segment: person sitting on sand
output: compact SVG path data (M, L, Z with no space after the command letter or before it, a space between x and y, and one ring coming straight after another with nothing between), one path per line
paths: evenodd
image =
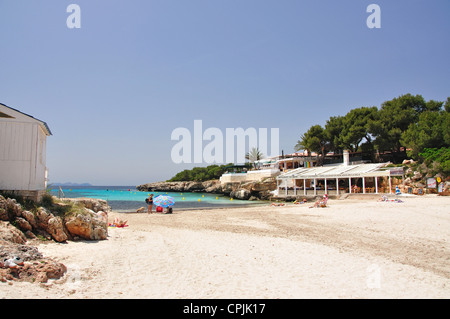
M328 196L326 193L323 197L323 199L320 203L320 207L325 207L327 206Z
M172 207L167 207L166 212L166 214L172 214Z
M315 205L308 207L311 208L326 207L328 198L329 197L325 194L323 197L323 199L319 197L314 204Z

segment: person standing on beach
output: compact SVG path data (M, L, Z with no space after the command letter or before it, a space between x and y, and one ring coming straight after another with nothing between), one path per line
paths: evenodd
M149 194L151 195L146 199L146 201L148 205L148 214L152 213L153 199L153 194Z

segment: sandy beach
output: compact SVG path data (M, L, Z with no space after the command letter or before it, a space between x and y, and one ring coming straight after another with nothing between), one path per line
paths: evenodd
M108 240L94 242L80 241L63 244L53 242L41 243L37 246L43 254L65 264L68 269L67 274L59 280L50 280L46 285L22 282L0 283L0 298L248 298L450 298L450 197L428 196L402 197L403 202L379 202L375 199L330 200L327 208L309 208L310 203L300 205L288 204L283 207L264 206L228 209L177 211L170 215L111 212L109 219L117 217L128 220L129 228L109 228Z

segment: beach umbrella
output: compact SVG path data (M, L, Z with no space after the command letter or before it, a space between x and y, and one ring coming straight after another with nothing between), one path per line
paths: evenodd
M169 207L173 206L175 203L175 201L173 197L165 195L160 195L156 197L153 202L155 206Z

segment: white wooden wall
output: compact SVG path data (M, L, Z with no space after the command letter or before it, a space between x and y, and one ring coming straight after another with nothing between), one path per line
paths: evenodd
M46 136L37 122L24 122L5 119L0 119L0 189L5 190L40 190L45 189L46 151Z

